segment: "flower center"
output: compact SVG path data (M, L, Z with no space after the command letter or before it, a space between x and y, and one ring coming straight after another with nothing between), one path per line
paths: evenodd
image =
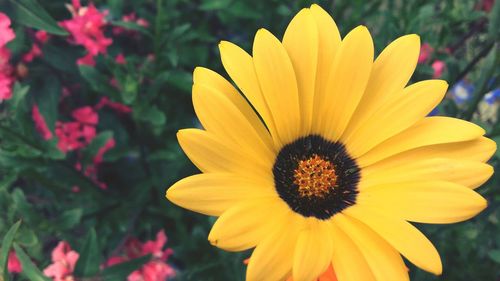
M277 155L273 168L275 188L281 199L285 201L292 210L305 217L314 217L325 220L355 203L358 191L357 186L360 176L360 170L356 162L348 153L342 143L329 141L318 135L308 135L284 146Z
M300 160L297 167L294 171L294 182L298 187L299 194L303 197L312 197L310 196L324 197L328 193L331 188L334 188L337 180L337 176L333 164L329 161L314 153L310 158L304 160Z

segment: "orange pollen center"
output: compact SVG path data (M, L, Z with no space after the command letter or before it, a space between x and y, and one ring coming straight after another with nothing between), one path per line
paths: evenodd
M299 194L303 197L323 197L328 194L331 188L334 188L337 180L337 176L335 172L335 166L329 161L324 159L316 154L313 154L310 158L299 161L297 168L294 171L294 182L298 187Z

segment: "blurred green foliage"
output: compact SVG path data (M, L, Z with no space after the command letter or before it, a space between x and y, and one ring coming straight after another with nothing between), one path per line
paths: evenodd
M241 1L229 0L146 0L138 1L103 0L94 2L99 9L109 9L109 24L139 31L140 39L132 40L126 37L113 37L114 42L108 49L109 56L99 56L96 67L77 66L75 60L83 55L81 47L68 45L63 37L56 35L43 49L44 56L27 65L29 74L15 85L13 98L0 105L0 238L4 236L13 224L21 219L22 223L15 235L16 251L27 254L40 269L49 263L50 252L59 240L68 240L81 254L81 261L90 256L88 263L77 263L76 276L92 276L99 271L98 265L124 244L125 239L132 235L150 239L161 228L165 229L175 253L169 262L178 269L177 280L242 280L245 272L243 261L250 253L227 253L209 245L207 236L214 219L183 210L164 200L165 189L181 178L198 172L178 147L175 136L178 129L197 126L190 95L193 68L197 66L205 66L223 74L217 47L219 40L231 41L250 51L255 30L263 26L280 38L292 16L303 7L309 6L314 1L288 1L266 0ZM450 98L440 105L440 114L470 119L482 125L495 140L500 141L500 127L496 122L486 121L475 113L482 96L499 85L499 3L489 13L481 8L481 1L376 0L356 1L316 1L332 14L343 35L359 24L367 25L372 34L377 52L399 36L410 33L419 33L422 41L434 46L433 59L443 60L447 65L443 77L452 85L466 77L476 88L473 98L466 104L459 106ZM412 280L500 280L500 202L499 175L495 174L491 180L478 191L489 200L489 208L476 218L459 224L442 226L420 226L435 244L441 254L445 272L440 278L411 267ZM100 112L99 135L83 152L83 159L90 159L111 135L116 141L116 147L106 154L98 177L109 186L104 191L73 167L76 157L73 153L63 154L56 148L56 140L44 141L35 130L31 115L32 104L38 104L52 132L56 120L67 120L73 107L96 104L103 95L133 108L132 115L120 116L110 111ZM9 45L16 61L30 48L32 39L25 35L28 27L42 28L62 36L65 32L53 23L70 17L65 7L68 1L54 0L39 1L40 9L34 9L34 0L0 2L0 9L12 17L17 36ZM151 23L147 28L121 21L122 15L134 12ZM431 64L419 64L412 81L431 78L432 74ZM69 104L58 106L63 87L78 84ZM112 58L120 53L125 53L127 64L117 65ZM35 269L16 280L37 280ZM490 161L498 170L500 154ZM121 89L109 85L110 78L115 78ZM72 192L72 186L79 186L80 192ZM129 264L136 267L144 261Z

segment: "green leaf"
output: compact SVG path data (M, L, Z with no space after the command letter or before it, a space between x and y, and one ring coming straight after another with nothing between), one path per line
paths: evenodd
M115 265L107 268L103 270L100 276L102 281L119 281L126 280L127 276L135 270L139 269L143 265L151 259L151 255L146 256L140 257L132 260Z
M16 254L18 258L21 263L23 271L21 272L31 281L50 281L49 277L44 276L42 272L35 266L31 260L31 259L17 243L14 243L13 247L15 248Z
M2 180L0 180L0 190L4 190L8 188L16 181L18 177L15 173L10 173L12 174L4 174Z
M150 37L153 37L152 33L147 30L149 29L144 28L144 27L132 22L117 21L113 21L110 23L114 26L121 27L130 30L139 32Z
M13 89L13 94L11 99L7 101L7 106L8 104L9 109L15 112L19 106L19 104L23 102L30 88L29 86L22 86L20 83L16 82Z
M25 227L24 227L19 230L17 235L16 242L21 245L28 248L37 246L39 242L38 238L33 230Z
M57 23L46 11L36 0L10 0L14 9L14 17L16 21L26 26L35 28L46 31L53 34L60 35L66 35L68 34L63 28L59 27Z
M206 0L198 7L202 10L209 11L214 10L218 10L223 9L228 7L231 2L231 0Z
M500 250L490 250L488 253L488 255L491 259L497 263L499 263L500 265Z
M44 118L46 123L51 131L54 132L56 122L58 114L58 108L60 97L61 89L61 85L59 79L55 76L50 75L44 79L40 89L37 91L36 95L33 95L39 108L40 112Z
M80 73L82 76L89 84L94 91L102 93L109 93L114 91L114 90L110 85L108 79L107 80L103 74L102 74L94 67L84 65L80 65L79 68Z
M160 126L164 125L166 121L166 117L164 113L157 108L159 107L154 106L152 106L140 111L134 111L134 117L135 117L140 120L153 124L151 125Z
M78 277L91 277L95 275L99 272L100 260L100 255L99 248L97 240L97 236L95 231L92 227L87 236L86 240L80 252L80 256L77 262L75 267L74 274Z
M64 211L61 216L58 217L55 223L59 228L64 230L69 229L70 229L80 223L83 214L83 210L80 208L75 208L77 209L68 210Z
M7 270L8 256L11 247L15 236L18 230L21 223L21 220L20 220L13 225L11 227L5 235L2 242L2 247L0 259L0 267L3 273L3 279L4 281L8 281L9 279L9 275Z
M500 39L500 28L499 30L498 26L500 23L500 1L495 1L493 7L491 11L491 17L489 25L489 36L490 36L492 40L496 40Z
M138 80L132 77L133 76L128 75L123 82L123 99L124 103L129 105L133 103L137 97L139 85Z

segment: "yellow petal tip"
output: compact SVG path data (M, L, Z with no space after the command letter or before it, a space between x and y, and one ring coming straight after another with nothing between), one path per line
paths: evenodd
M404 36L402 36L411 42L411 44L415 45L416 46L420 46L421 44L420 36L417 34L409 34Z
M167 189L165 195L166 199L167 199L173 203L175 203L174 200L175 202L175 197L174 192L175 194L175 190L172 185L171 187Z

